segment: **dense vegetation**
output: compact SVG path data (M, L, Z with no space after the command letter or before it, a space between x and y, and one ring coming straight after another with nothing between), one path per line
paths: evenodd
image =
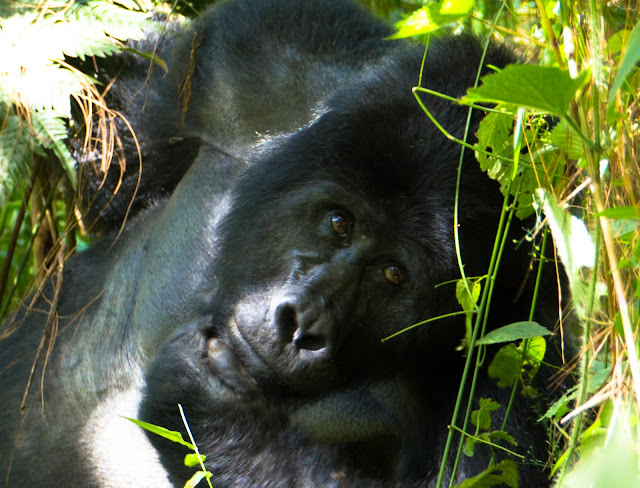
M543 249L545 240L553 239L554 256L533 256L553 266L559 260L567 270L571 299L556 333L576 335L581 345L577 362L568 362L559 375L573 374L579 382L544 415L550 424L549 460L559 487L604 486L640 486L640 452L638 418L640 411L640 364L638 360L640 312L640 146L638 98L640 91L640 30L638 2L558 1L474 1L362 0L365 5L398 26L398 37L416 37L427 44L430 36L452 31L468 31L509 44L528 65L511 67L484 80L483 87L471 90L461 103L497 105L481 125L476 145L466 144L490 176L500 181L505 197L503 217L497 236L493 273L499 273L500 245L513 216L538 216L529 236ZM153 8L171 12L171 6L124 0L51 1L37 8L24 0L0 4L0 317L6 317L22 299L65 264L63 260L93 238L91 227L75 202L84 177L78 174L74 156L79 151L95 151L103 170L110 164L137 164L119 158L116 122L119 116L104 103L105 87L77 68L74 61L108 56L125 48L124 42L141 36ZM544 341L515 327L492 337L482 335L492 284L491 276L461 280L457 290L462 306L469 314L466 348L478 354L469 354L467 381L472 381L485 344L518 340L504 347L491 373L515 394L536 395L528 384L544 357ZM509 443L509 435L486 419L495 406L487 399L476 412L464 405L469 421L462 429L468 434L463 451L449 455L472 455L474 442ZM462 483L465 488L491 486L500 481L516 487L508 465L489 467L483 476ZM96 126L92 137L71 141L79 128L72 111ZM192 15L207 2L182 3L170 15ZM416 90L416 104L425 96L438 96Z

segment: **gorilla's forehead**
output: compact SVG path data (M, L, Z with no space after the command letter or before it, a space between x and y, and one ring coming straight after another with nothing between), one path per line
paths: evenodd
M384 107L380 107L381 116L333 109L324 114L313 124L289 135L271 139L262 145L261 150L255 154L248 169L238 187L238 193L258 193L261 187L264 193L279 192L315 181L332 181L352 190L366 187L370 197L374 191L381 195L404 195L408 197L426 185L437 191L455 186L457 165L452 163L451 156L459 155L460 146L450 142L433 126L416 104L393 117L384 115Z

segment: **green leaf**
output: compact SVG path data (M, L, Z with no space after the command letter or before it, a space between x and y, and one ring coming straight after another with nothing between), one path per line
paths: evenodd
M53 110L43 110L32 113L32 123L39 137L42 147L52 150L59 160L66 173L72 188L76 191L77 183L76 162L70 153L64 142L67 136L67 126L65 121L60 114Z
M511 435L504 431L493 431L485 434L492 443L496 444L500 444L499 440L500 441L505 441L515 446L519 445Z
M611 35L607 41L607 45L608 51L612 54L619 54L622 52L623 46L625 46L632 31L627 29L623 29Z
M488 176L500 183L501 192L505 195L509 192L516 200L516 215L523 220L534 212L533 201L533 194L537 188L549 182L546 178L539 178L546 173L558 172L559 166L552 169L541 161L539 151L534 151L532 160L523 161L518 164L514 157L514 153L519 154L520 150L514 147L514 114L510 112L492 112L483 118L479 126L475 155L482 169L487 172ZM539 141L547 135L546 123L539 118L529 118L530 123L523 127L518 125L520 137L525 137L531 147L539 145L535 141Z
M484 443L500 445L500 441L505 441L517 447L517 443L511 435L504 431L493 431L491 432L485 432L473 437L469 436L466 436L463 448L463 453L467 456L472 458L475 453L475 446L479 443Z
M536 192L538 203L542 206L550 227L557 253L565 268L568 277L573 300L575 304L578 315L584 316L590 305L589 301L590 291L589 284L583 277L580 270L584 267L591 269L595 266L596 252L595 245L585 224L577 217L572 215L566 210L559 207L554 195L541 189ZM597 306L596 299L592 305Z
M551 130L550 136L552 144L567 154L570 159L574 159L576 160L584 158L584 146L580 139L570 130L566 121L562 120Z
M512 386L519 375L522 358L522 354L514 344L508 344L500 349L495 355L488 369L489 376L497 380L498 386L503 388Z
M551 335L550 331L536 322L530 321L523 321L510 324L499 328L490 332L476 342L479 345L484 345L508 342L516 340L536 337L540 336Z
M182 434L176 431L171 431L165 428L149 423L139 420L126 417L122 417L132 422L142 428L148 431L174 442L185 446L192 450L195 450L194 446L190 443L183 440Z
M212 474L208 471L204 472L205 471L198 471L185 483L184 488L193 488L200 483L200 481L206 477L207 479L211 478Z
M476 306L481 290L481 284L479 280L466 279L471 293L471 297L467 290L464 279L459 279L456 283L456 297L465 312L473 312L476 310Z
M0 208L3 208L7 200L20 181L29 181L31 164L33 159L33 152L38 151L39 147L32 131L25 122L4 104L0 103L0 113L5 114L10 113L4 119L0 119Z
M620 207L615 207L606 209L595 215L615 219L640 219L640 208L632 206L624 206Z
M519 475L516 463L511 460L506 459L495 465L489 468L473 478L469 478L462 482L457 488L489 488L503 484L505 484L511 488L518 488L519 482Z
M84 29L94 30L93 39L109 40L114 47L122 46L113 40L117 39L124 41L129 39L137 40L143 37L146 30L153 30L153 23L148 21L152 13L128 8L123 8L116 3L99 0L93 0L86 3L76 2L69 12L68 17L76 22L80 33L89 31ZM86 44L86 48L100 48L96 43L92 46ZM87 49L83 55L91 55ZM103 37L96 34L107 34ZM89 42L93 41L89 38L85 38Z
M513 114L505 112L501 113L497 112L491 112L484 117L480 124L478 131L478 142L475 146L481 151L476 151L476 157L482 169L493 179L499 181L502 185L504 174L507 178L511 175L509 171L511 165L500 159L485 154L485 152L489 152L493 155L503 156L510 159L513 150L511 133L514 123Z
M589 72L585 71L576 79L572 79L568 72L555 67L549 67L530 65L509 65L500 72L482 77L482 86L468 90L467 96L462 98L461 103L498 103L511 104L556 115L565 116L568 112L570 103L576 93L587 81L589 77Z
M577 393L578 385L575 385L566 392L562 397L557 400L550 406L546 412L539 420L540 421L547 419L558 419L564 416L569 410L568 404L572 401L577 397Z
M190 453L185 456L184 462L185 466L189 467L193 467L198 466L206 460L206 456L201 454L194 453Z
M521 374L527 373L529 383L537 372L546 352L546 340L542 337L538 336L524 341L518 346L512 343L502 347L495 355L488 369L489 376L497 380L500 387L511 387Z
M444 2L432 2L414 12L408 17L399 22L395 26L398 31L389 38L393 39L404 38L433 32L445 25L459 20L468 16L472 9L473 5L473 0L449 0Z
M617 92L623 84L631 72L634 70L637 63L640 59L640 21L638 21L632 31L628 42L614 82L610 90L608 101L610 107L613 103Z
M471 420L472 424L482 430L487 430L491 429L491 417L490 413L499 409L501 405L491 399L484 398L480 398L479 403L479 409L472 412L471 416Z
M478 439L467 436L466 435L465 442L463 448L463 453L468 457L473 457L475 453L475 447L478 442L479 442Z
M517 349L525 353L526 350L525 360L523 364L523 368L529 368L528 375L528 381L531 382L537 373L538 370L546 353L547 344L544 338L540 336L528 339L521 344Z
M580 462L575 463L571 471L563 479L558 488L608 487L623 488L637 488L640 484L640 468L638 464L638 447L637 438L633 434L637 429L637 421L624 405L622 401L618 401L616 421L608 426L607 435L602 435L599 431L596 438L592 439L588 446L581 445L581 457Z

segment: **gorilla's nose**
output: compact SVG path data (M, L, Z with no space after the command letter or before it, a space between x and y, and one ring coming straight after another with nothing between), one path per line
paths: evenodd
M301 359L315 361L328 358L333 354L335 329L334 322L329 312L319 307L302 307L294 301L288 301L279 305L276 311L276 319L279 336L283 346L291 344L296 348Z

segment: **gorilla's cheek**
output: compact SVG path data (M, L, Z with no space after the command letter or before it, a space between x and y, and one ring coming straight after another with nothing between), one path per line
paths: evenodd
M296 332L292 332L289 324L285 327L283 323L282 311L292 300L291 295L281 288L261 293L250 295L237 302L235 309L227 325L228 341L244 366L254 378L276 383L301 393L318 392L331 385L336 374L334 361L330 354L317 354L295 343Z

